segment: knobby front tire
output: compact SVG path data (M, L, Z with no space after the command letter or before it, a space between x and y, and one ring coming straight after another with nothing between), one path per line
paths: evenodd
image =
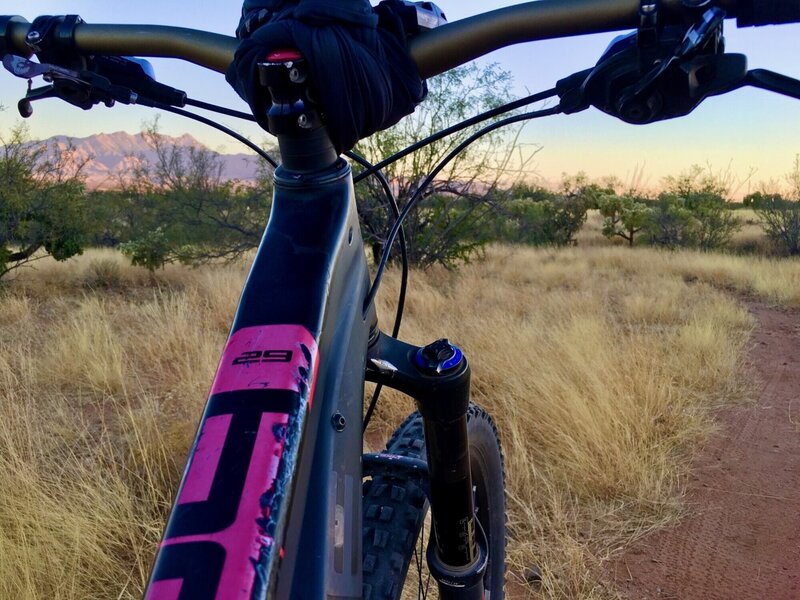
M428 581L425 554L427 539L430 523L425 521L429 503L418 484L399 477L382 476L363 482L363 600L394 600L412 598L438 598L435 581ZM487 537L489 552L489 562L485 576L486 600L503 600L506 532L504 463L496 426L487 412L475 405L471 405L468 414L469 449L477 518ZM396 430L387 444L386 452L421 459L426 459L422 417L419 413L413 413ZM425 572L421 577L417 571L418 566Z

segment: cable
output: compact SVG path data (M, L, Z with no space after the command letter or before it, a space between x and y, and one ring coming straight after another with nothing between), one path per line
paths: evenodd
M365 169L353 177L354 184L372 175L379 181L395 221L387 237L375 277L365 300L364 310L375 300L394 242L399 236L402 270L397 309L392 334L393 339L398 337L402 320L407 289L409 270L406 239L402 224L405 218L422 198L422 194L441 170L462 151L481 137L501 127L522 121L559 113L559 107L526 113L500 120L483 128L462 142L442 160L426 178L401 212L389 183L382 171L384 167L431 143L497 116L556 95L556 89L551 89L519 99L482 113L425 138L374 165L352 150L345 153L347 157L361 165ZM246 138L231 129L195 113L164 104L156 104L156 108L195 120L224 132L253 150L276 169L278 164L271 156ZM188 98L186 104L198 108L249 121L257 121L251 114ZM379 384L374 391L364 418L362 431L366 430L376 407L383 386Z
M399 215L397 213L397 205L388 183L382 173L381 168L432 142L498 115L549 97L555 94L554 89L529 96L483 113L450 127L412 145L375 165L371 166L363 157L351 151L346 155L362 165L366 169L354 177L354 182L360 181L369 175L375 175L382 185L395 217L395 223L386 240L376 275L364 304L364 311L373 302L382 279L395 238L400 234L403 257L403 278L401 282L401 293L392 337L397 338L405 297L405 290L407 274L407 258L405 254L405 238L402 223L411 210L420 200L424 191L442 169L465 148L481 137L501 127L517 122L559 113L560 107L531 112L503 119L483 128L465 140L442 160L420 186ZM363 420L362 433L365 432L376 408L383 386L378 384L373 393Z
M378 163L354 177L354 184L358 182L377 171L421 148L447 136L489 119L533 103L541 101L556 95L557 89L553 88L505 104L496 108L486 111L443 130L413 144Z
M409 264L407 252L407 245L404 231L401 225L399 236L399 242L402 268L401 273L401 282L398 297L398 303L395 320L392 333L392 337L396 338L398 337L404 309L409 271ZM388 181L381 171L376 171L371 174L378 179L381 185L393 216L396 222L400 215L399 207L393 192ZM353 151L349 151L344 154L365 168L371 168L373 165L362 156Z
M205 102L196 100L190 98L186 98L185 103L192 106L205 110L218 113L248 121L254 122L258 121L252 114L235 110Z
M374 300L381 282L389 257L388 251L396 238L403 221L410 211L415 207L422 197L422 194L440 171L462 151L481 137L495 130L508 125L519 122L556 114L562 111L559 105L551 108L515 115L490 124L475 133L465 140L449 153L434 169L426 178L403 209L387 237L382 256L372 285L363 305L363 311L367 309Z
M399 232L399 241L402 267L401 276L401 281L395 320L391 337L398 338L404 309L409 273L409 266L405 234L402 225ZM372 173L379 181L382 187L396 223L400 216L398 204L389 183L382 171L378 170ZM383 385L378 383L375 388L362 424L362 434L366 429L376 408ZM372 164L360 155L353 151L347 151L346 155L366 169L371 168Z
M164 104L154 103L155 108L169 112L192 119L212 127L229 135L245 145L254 151L265 160L274 168L278 168L278 162L267 153L245 137L229 128L200 115L178 108Z

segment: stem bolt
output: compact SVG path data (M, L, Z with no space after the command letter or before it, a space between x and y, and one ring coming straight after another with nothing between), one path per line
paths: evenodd
M344 430L346 426L346 419L341 413L337 412L332 417L331 421L335 431L340 432Z

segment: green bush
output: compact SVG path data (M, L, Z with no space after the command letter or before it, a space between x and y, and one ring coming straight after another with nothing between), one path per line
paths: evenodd
M271 170L264 163L254 186L224 179L220 157L204 148L178 145L159 133L156 124L152 124L143 133L154 154L152 161L136 156L135 167L124 177L118 190L93 194L90 198L89 218L95 223L94 241L106 245L118 245L134 265L142 266L152 271L170 262L193 264L219 259L234 259L258 245L268 218L272 188Z
M680 247L695 247L705 250L718 249L728 245L734 233L741 228L741 224L726 198L729 189L725 178L696 166L675 177L671 176L664 179L665 189L659 197L646 229L650 243L671 248Z
M586 221L587 208L584 197L559 195L540 187L521 185L511 190L512 199L504 203L497 217L496 238L507 242L534 245L574 245L576 235Z
M519 129L503 128L483 136L466 148L444 167L422 193L421 201L409 212L404 222L409 261L417 266L426 267L437 263L451 268L477 254L490 238L489 231L501 204L507 197L502 188L523 173L527 158L520 165L517 160ZM494 108L510 100L511 74L494 65L482 66L472 64L460 67L428 80L429 95L416 111L391 128L376 133L359 143L356 150L371 162L375 163L407 147L480 112ZM401 210L415 197L423 181L453 149L484 125L475 125L429 144L413 154L387 165L383 171ZM376 177L368 177L356 186L357 205L365 242L377 262L383 252L387 233L395 221L388 209L384 189ZM392 258L400 256L395 246Z
M177 260L177 254L173 244L165 233L164 228L160 227L152 231L144 233L134 240L120 244L120 249L124 255L128 257L134 266L141 266L152 272L168 263Z
M687 207L684 199L674 195L662 194L652 208L648 221L645 227L645 234L650 244L674 249L678 247L690 247L696 245L697 235L697 222L692 213Z
M42 251L57 260L62 261L82 252L88 237L88 228L85 217L85 199L83 179L81 173L83 164L76 157L72 148L29 141L26 129L21 126L13 129L7 139L0 138L0 277L43 255Z
M610 194L601 196L597 203L600 214L604 217L602 233L608 238L619 237L627 241L629 246L633 246L637 234L646 228L652 217L653 210L643 203L630 196L621 196Z
M746 197L755 210L761 221L762 228L769 239L782 251L793 256L800 255L800 155L795 157L793 169L786 177L789 187L787 197L775 193L769 194L757 192Z
M762 202L759 207L755 209L757 214L761 220L761 225L766 235L779 249L792 256L800 255L800 202L793 200L787 200L780 197L773 197Z

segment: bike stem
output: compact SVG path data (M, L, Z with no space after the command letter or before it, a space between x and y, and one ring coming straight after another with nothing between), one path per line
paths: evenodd
M439 340L424 347L414 346L378 332L370 341L366 374L367 380L396 389L413 397L423 418L430 488L430 502L434 533L427 549L427 556L430 572L437 581L441 599L483 599L483 578L488 562L487 543L483 532L476 520L467 431L467 416L469 405L470 370L468 362L461 351L446 340Z
M282 167L295 174L303 174L321 172L333 166L337 162L338 156L317 108L310 98L307 63L299 53L293 50L282 50L271 53L267 58L267 62L259 64L260 83L269 89L272 104L268 111L269 130L278 138Z

